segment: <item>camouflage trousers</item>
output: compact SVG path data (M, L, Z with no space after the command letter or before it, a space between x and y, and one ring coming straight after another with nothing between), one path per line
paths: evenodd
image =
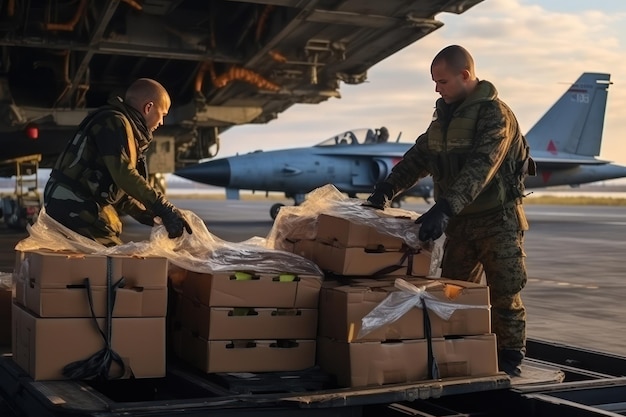
M47 203L45 208L48 215L66 227L77 233L100 243L108 247L124 244L120 237L122 229L122 224L116 211L112 206L99 207L95 202L83 201L54 199L50 199Z
M480 283L484 271L487 285L490 289L492 328L497 337L498 350L507 349L519 350L525 348L526 336L526 312L520 294L527 281L527 274L525 264L525 254L523 249L524 237L524 231L502 231L496 234L478 239L464 239L448 237L445 243L442 264L442 277Z

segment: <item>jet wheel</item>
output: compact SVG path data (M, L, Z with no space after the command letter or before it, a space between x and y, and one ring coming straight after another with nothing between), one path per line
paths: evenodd
M401 206L401 202L397 200L393 200L391 203L391 207L394 208L400 208Z
M280 210L280 209L285 205L281 203L277 203L273 205L272 205L270 209L270 215L273 220L275 220Z

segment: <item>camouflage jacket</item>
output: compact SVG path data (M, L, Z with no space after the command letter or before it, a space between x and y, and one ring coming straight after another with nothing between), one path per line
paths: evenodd
M525 175L523 168L529 156L529 149L513 113L507 105L498 98L496 88L487 81L480 81L474 91L462 102L455 106L448 105L442 99L438 100L432 122L425 133L418 137L415 144L405 154L403 158L393 169L386 181L390 183L396 193L406 190L422 177L432 174L435 188L435 199L445 198L457 219L475 217L510 209L521 202L524 188L523 182ZM527 225L524 217L515 227L525 230Z
M110 205L114 206L117 210L134 216L145 211L145 208L151 208L158 198L158 193L147 183L147 169L144 155L153 137L147 128L141 114L123 102L121 98L117 97L110 100L107 106L99 109L87 117L80 125L74 137L56 162L44 194L45 202L55 198L67 199L70 192L72 200L90 202L84 207L93 207L93 201L101 208Z

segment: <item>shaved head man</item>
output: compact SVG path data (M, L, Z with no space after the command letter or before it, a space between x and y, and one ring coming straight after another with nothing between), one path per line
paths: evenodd
M519 376L526 349L526 312L520 294L527 280L523 242L528 225L522 205L524 194L524 179L529 172L534 174L534 164L529 154L529 148L512 111L498 96L495 86L488 81L477 79L473 58L466 49L458 45L444 47L436 56L431 63L431 76L440 97L437 101L433 121L407 152L385 180L379 183L363 205L380 209L388 207L394 198L413 186L418 180L428 175L433 175L435 205L417 219L416 223L420 224L419 239L425 242L436 240L445 234L444 252L441 273L442 277L480 283L484 274L490 290L492 327L497 336L499 367L511 376Z
M154 226L154 217L159 217L167 230L170 238L177 238L183 235L184 230L191 234L191 229L181 213L158 191L151 186L147 180L148 173L145 154L153 138L152 133L162 125L171 105L171 99L166 89L156 80L141 77L128 87L124 99L115 96L104 106L87 116L57 161L44 191L44 205L47 214L61 224L78 233L110 247L123 243L120 238L122 226L118 213L128 214L144 225Z
M171 100L167 91L161 84L154 80L146 78L142 78L135 81L128 89L125 95L125 100L127 104L143 114L149 131L152 132L162 125L171 105Z

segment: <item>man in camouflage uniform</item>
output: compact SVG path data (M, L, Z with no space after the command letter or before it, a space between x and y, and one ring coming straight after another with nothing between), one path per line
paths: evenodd
M492 326L497 336L500 368L510 375L520 375L520 366L525 353L525 333L526 313L520 294L527 281L523 246L524 232L529 227L522 207L523 181L533 164L526 141L510 108L498 98L496 89L490 82L476 79L473 58L464 48L454 45L444 48L434 59L431 66L432 78L441 97L436 104L436 110L428 130L420 136L384 181L377 184L366 205L383 209L388 206L394 197L414 185L420 178L433 174L436 204L416 221L421 224L419 234L420 241L436 240L446 231L446 239L442 264L442 277L479 282L484 271L490 289Z
M87 116L57 161L44 190L44 203L47 214L57 221L75 232L108 246L122 244L120 237L122 225L117 212L128 214L140 222L150 226L154 225L154 217L158 216L167 230L170 238L181 237L184 228L191 234L190 227L178 210L147 182L147 172L145 153L153 138L152 132L162 124L171 104L169 95L161 84L153 80L144 78L136 80L128 89L124 99L117 97L111 99L106 105Z

